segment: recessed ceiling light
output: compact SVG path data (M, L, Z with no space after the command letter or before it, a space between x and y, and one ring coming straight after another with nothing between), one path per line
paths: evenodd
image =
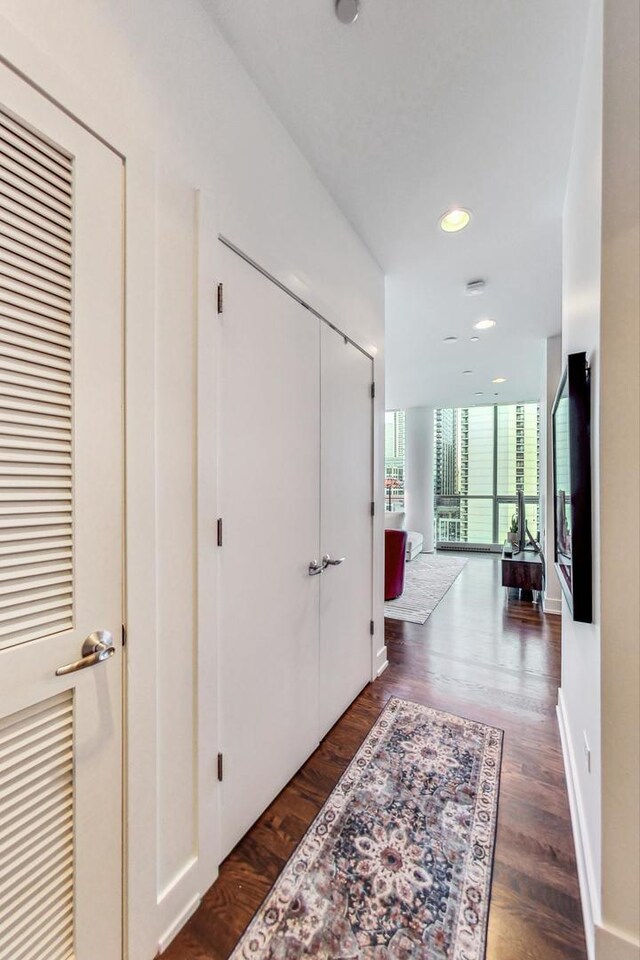
M497 384L501 384L505 382L506 382L506 378L502 377L497 377L492 380L492 383Z
M477 391L476 393L475 391L475 396L483 396L483 392L481 391Z
M458 338L454 336L451 336L444 338L443 342L449 344L451 344L456 343Z
M466 375L468 375L472 374L472 371L470 370L463 370L462 373Z
M479 341L480 338L476 336L474 336L470 338L471 342L475 342Z
M474 328L482 330L489 329L496 325L496 321L493 319L486 318L478 321L474 324Z
M461 208L455 208L442 215L439 222L442 230L449 233L457 232L463 229L469 224L471 217L470 211Z
M335 7L336 15L340 22L346 25L353 23L357 19L359 12L359 0L336 0Z

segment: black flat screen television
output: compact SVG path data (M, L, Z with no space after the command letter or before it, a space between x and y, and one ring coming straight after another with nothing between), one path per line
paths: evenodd
M552 410L553 441L554 526L555 532L554 557L556 570L568 605L574 620L588 623L592 622L592 526L591 503L591 393L589 367L585 353L569 354L566 367L560 382Z

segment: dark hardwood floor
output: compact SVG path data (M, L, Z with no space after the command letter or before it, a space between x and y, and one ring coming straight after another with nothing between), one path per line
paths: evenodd
M486 960L586 960L573 841L555 708L560 674L560 617L545 616L530 604L506 599L500 584L500 564L490 557L472 557L455 583L424 626L386 620L389 667L378 681L368 686L331 731L322 744L221 866L219 879L208 892L198 910L164 955L165 960L225 960L390 695L401 696L503 728L505 734L496 851Z

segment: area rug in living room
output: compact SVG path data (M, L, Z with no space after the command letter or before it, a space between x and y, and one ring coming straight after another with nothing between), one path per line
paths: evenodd
M384 617L422 624L425 622L450 588L466 564L466 558L426 554L419 554L416 558L406 564L404 592L396 600L384 602Z
M485 950L496 825L502 743L502 731L395 697L391 699L283 870L232 955L231 960L346 960L483 960Z

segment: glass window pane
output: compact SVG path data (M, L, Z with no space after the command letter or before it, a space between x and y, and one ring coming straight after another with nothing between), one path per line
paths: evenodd
M457 409L436 409L434 416L434 491L436 496L451 496L459 494L459 441L460 433L459 424L461 411Z
M536 403L497 406L497 496L513 496L520 488L528 496L539 496L539 409Z
M385 510L390 511L403 510L405 502L404 485L405 463L405 411L392 411L385 414Z
M461 538L464 542L482 544L493 544L493 499L461 499L460 513L461 517Z
M463 408L459 411L460 425L460 495L493 495L493 463L494 417L493 407L475 407L473 408Z
M509 502L501 502L498 506L498 539L500 543L504 542L507 538L507 533L510 529L511 520L517 511L516 500ZM533 536L538 539L539 533L539 506L538 502L527 502L525 505L525 515L528 526Z
M521 489L530 500L526 512L532 535L537 536L539 523L538 499L539 493L539 409L536 403L435 410L434 421L434 479L436 540L442 542L494 543L504 542L515 507L516 492ZM508 498L514 501L500 504L498 498Z
M436 540L440 542L452 542L486 544L493 544L493 506L494 502L492 498L471 499L467 498L449 498L443 497L436 500L435 517L435 532Z

